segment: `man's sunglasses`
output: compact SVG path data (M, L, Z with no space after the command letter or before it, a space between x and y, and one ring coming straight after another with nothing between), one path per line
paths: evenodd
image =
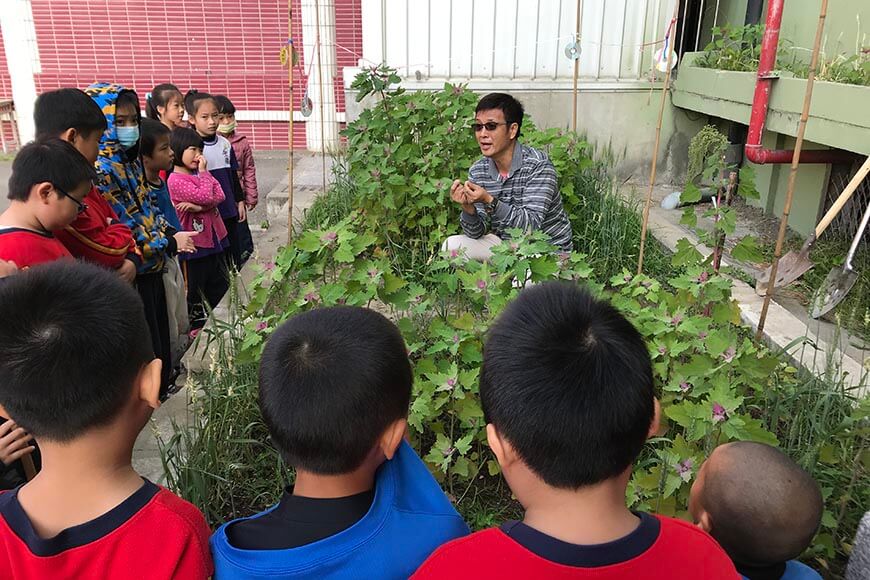
M476 133L480 132L484 128L489 132L496 130L496 128L502 125L507 125L507 123L488 122L486 123L472 123L470 126L472 130Z
M87 204L78 200L73 197L67 192L55 185L55 189L63 196L69 199L76 204L77 208L77 213L80 214L84 213L88 208Z

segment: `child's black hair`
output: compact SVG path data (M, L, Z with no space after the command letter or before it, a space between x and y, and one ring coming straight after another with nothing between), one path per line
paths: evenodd
M405 344L398 328L383 316L371 310L357 307L336 307L313 310L294 316L277 329L266 345L261 359L259 377L261 411L274 443L289 465L319 474L343 474L358 468L390 424L407 416L413 378Z
M54 138L27 144L17 153L12 165L12 172L8 182L8 199L18 201L28 201L32 186L42 183L48 182L67 193L71 192L83 183L95 181L96 177L94 166L70 143L62 139Z
M701 501L712 522L711 534L735 562L751 566L767 566L784 562L799 557L811 543L820 523L824 507L818 483L803 469L779 449L758 442L742 441L730 443L715 450L715 463L705 467Z
M520 101L511 95L506 93L489 93L480 99L475 109L475 113L482 111L498 109L502 111L504 115L508 130L513 123L517 123L518 127L517 138L521 133L521 129L524 116L524 108Z
M203 139L195 130L188 128L175 128L170 135L170 146L174 155L174 166L183 166L182 156L185 150L191 147L196 147L202 149L205 147Z
M38 266L4 280L0 287L0 401L15 421L37 438L62 442L73 440L90 429L110 422L127 401L136 378L142 367L154 358L142 302L133 286L126 283L114 272L82 262L63 260Z
M125 89L119 92L116 102L116 110L125 105L133 108L136 114L137 121L141 121L141 111L138 96L133 90Z
M236 109L231 100L227 96L223 95L215 95L214 97L218 110L219 114L231 115L235 115Z
M146 98L146 114L149 119L159 120L160 115L156 107L166 107L173 96L176 94L180 97L182 97L181 91L174 84L168 83L164 83L155 86Z
M211 100L217 107L217 104L214 97L207 93L199 91L195 89L191 89L184 97L184 105L186 111L190 117L194 117L196 114L202 101L207 100Z
M41 94L34 103L34 116L36 139L41 140L56 138L72 127L85 138L92 136L94 132L104 132L107 127L107 121L98 104L84 92L75 88L62 88Z
M143 118L140 127L140 155L151 157L152 156L158 140L161 136L168 136L171 132L169 128L159 121L149 118Z
M641 451L654 417L654 392L652 368L646 344L637 330L609 303L594 298L590 292L570 283L551 282L525 289L505 310L491 328L485 343L480 392L485 417L512 446L528 467L551 487L574 489L595 484L620 475L631 465Z

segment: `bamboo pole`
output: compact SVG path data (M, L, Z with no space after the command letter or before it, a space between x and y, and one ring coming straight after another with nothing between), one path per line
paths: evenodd
M657 165L664 111L667 100L671 76L671 57L674 51L671 45L666 41L664 46L667 53L666 72L661 97L660 109L657 122L654 149L651 166L649 186L644 206L637 272L638 276L642 273L645 248L652 195L657 172ZM675 5L673 16L668 28L666 38L673 42L672 37L679 9L679 0Z
M818 23L807 82L805 97L797 133L782 216L770 272L769 282L766 287L763 304L759 319L756 335L757 341L762 338L771 299L775 291L774 281L776 280L778 266L781 255L796 183L796 177L812 98L815 76L818 65L821 43L827 11L828 0L821 0L821 4Z
M322 191L326 192L326 155L325 132L324 103L326 96L326 91L323 83L322 60L321 34L320 25L320 7L319 0L314 0L315 7L316 41L317 62L318 76L318 83L320 88L319 95L320 131L321 143L322 179Z
M294 139L294 124L293 120L294 104L294 82L293 75L295 48L293 38L293 9L292 4L294 0L287 0L288 22L288 53L287 57L288 67L289 102L288 144L289 148L288 157L288 229L287 240L288 244L292 243L294 226L293 221L294 186L294 165L293 161Z
M578 58L574 60L573 85L572 131L577 133L577 119L578 97L578 84L580 60L578 53ZM577 9L574 40L577 50L580 51L580 38L582 18L582 0L577 0Z

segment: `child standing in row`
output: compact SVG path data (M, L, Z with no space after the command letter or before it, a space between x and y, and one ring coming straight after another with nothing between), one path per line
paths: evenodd
M145 176L145 183L170 226L177 231L184 231L179 219L176 210L171 201L166 181L160 176L173 168L173 155L170 145L170 131L167 126L150 118L142 119L140 152ZM177 257L171 256L166 259L166 270L163 275L169 318L170 333L169 337L174 361L181 361L188 343L187 338L190 328L186 296L185 283Z
M163 83L154 87L146 100L146 113L149 118L159 121L167 127L170 131L176 128L185 126L183 121L184 109L184 99L181 92L174 84L168 83Z
M258 187L256 177L256 170L252 148L245 135L238 132L235 116L236 108L228 97L218 94L215 98L219 112L219 121L218 132L230 141L239 166L238 176L245 200L245 207L248 214L258 205ZM253 253L254 247L248 220L240 221L239 229L242 261L246 261Z
M217 134L219 122L219 113L215 99L209 93L188 93L186 106L192 127L202 139L204 145L203 154L210 173L220 184L225 197L219 208L227 234L231 264L237 269L241 268L242 263L239 233L239 223L246 221L246 208L238 177L239 166L231 144L227 139Z
M179 128L172 132L170 141L175 167L168 179L169 194L178 211L179 217L184 228L198 233L193 240L197 248L194 253L182 257L183 267L187 288L187 304L191 319L192 334L196 334L204 325L207 318L206 304L212 308L216 306L228 288L228 277L225 250L229 243L225 224L220 215L218 208L226 198L218 180L209 172L207 160L203 153L203 140L193 129Z

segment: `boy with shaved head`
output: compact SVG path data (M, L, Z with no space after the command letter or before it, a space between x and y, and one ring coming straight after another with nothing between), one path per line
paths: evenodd
M701 468L691 491L689 508L695 523L714 537L733 560L738 571L748 580L809 580L822 578L814 570L795 560L810 544L819 526L823 509L822 497L818 485L812 477L779 449L765 444L752 442L734 442L717 447Z

